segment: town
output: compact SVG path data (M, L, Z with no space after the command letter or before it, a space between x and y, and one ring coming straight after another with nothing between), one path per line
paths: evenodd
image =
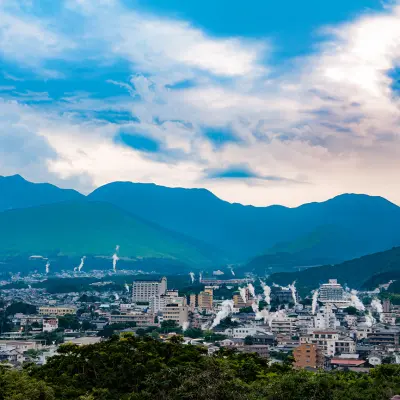
M382 364L400 364L400 306L392 304L389 299L380 300L389 285L382 285L371 292L357 292L341 285L335 279L331 279L305 296L300 297L294 283L285 287L274 284L269 286L261 279L255 277L223 279L218 274L204 279L201 275L196 279L191 272L191 281L199 291L183 291L169 287L167 276L156 279L137 279L123 285L123 290L99 290L102 284L93 284L92 290L63 293L48 293L46 289L36 288L12 289L4 285L1 290L2 310L1 315L0 360L19 369L26 361L42 365L55 354L62 343L72 343L78 345L94 344L116 335L132 334L139 336L148 335L157 340L166 341L178 336L182 338L182 343L206 347L209 356L223 348L246 353L256 353L274 363L291 363L295 368L311 370L323 369L328 371L338 369L368 372L370 368Z

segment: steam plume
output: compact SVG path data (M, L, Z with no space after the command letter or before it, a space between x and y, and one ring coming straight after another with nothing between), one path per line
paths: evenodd
M80 265L77 267L79 273L80 272L81 272L82 267L83 269L84 263L86 256L83 256L81 259Z
M113 262L113 271L116 272L117 260L118 262L119 258L116 253L115 253L112 258Z
M126 282L125 285L124 285L127 292L128 294L130 292L130 288L128 284Z
M230 267L231 274L234 276L235 276L235 273L232 267Z
M250 293L253 298L255 298L256 297L255 292L254 285L253 287L252 283L248 283L248 286L247 286Z
M317 288L313 293L312 302L312 314L315 314L316 312L317 303L318 299L319 292Z
M195 274L192 272L189 273L189 274L191 278L191 283L193 284L195 280Z
M202 280L202 272L200 272L199 275L199 281L201 284Z
M381 301L377 298L374 298L371 302L371 306L379 315L379 320L383 319L382 318L383 308Z
M265 282L260 279L260 283L264 293L265 301L268 305L270 305L271 299L270 294L271 296L271 289Z
M182 329L184 331L186 331L189 327L189 322L185 321L187 322L183 322Z
M247 303L247 295L246 288L244 287L239 287L239 291L242 299L245 304Z
M351 293L351 300L352 306L356 308L359 311L364 311L365 309L364 305L360 300L357 295L358 292L356 290L352 290Z
M116 292L114 295L115 296L115 300L119 300L120 297L119 296Z
M50 262L47 262L45 266L46 270L45 268L46 274L49 274L50 268Z
M293 300L294 301L294 305L297 305L297 298L296 293L297 291L295 285L296 282L294 281L292 284L288 285L288 287L291 291Z
M226 300L224 301L223 301L221 306L222 306L221 310L218 312L215 318L211 327L212 328L216 327L220 322L231 314L233 313L234 304L233 300Z

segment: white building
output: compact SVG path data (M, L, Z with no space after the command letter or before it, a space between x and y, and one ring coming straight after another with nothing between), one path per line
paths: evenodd
M321 285L319 289L319 295L318 300L324 303L349 303L345 298L345 292L342 286L338 283L336 279L330 279L328 283Z
M177 290L167 290L166 294L158 295L151 297L149 303L151 312L155 314L161 311L165 308L167 304L176 304L182 306L188 305L185 297L179 297Z
M147 281L143 280L139 281L134 281L132 287L132 300L135 304L135 302L149 302L152 297L156 296L165 295L167 290L167 278L163 277L160 281Z
M43 332L50 332L56 330L58 327L58 320L57 318L45 319L47 318L43 319Z
M349 337L341 336L339 332L331 330L315 330L312 334L305 336L300 337L300 343L303 344L303 343L314 344L323 351L324 355L332 357L336 354L352 354L356 352L356 344L353 339Z
M248 336L253 336L259 334L270 334L265 330L260 328L252 327L238 327L236 328L229 328L224 331L225 334L229 337L235 339L243 339L247 337Z

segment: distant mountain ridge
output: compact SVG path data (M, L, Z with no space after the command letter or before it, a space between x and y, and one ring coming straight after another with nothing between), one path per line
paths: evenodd
M182 235L188 241L190 237L196 245L200 243L225 255L225 259L232 263L243 263L253 259L252 270L264 270L276 262L281 262L289 267L319 263L336 263L359 256L385 250L400 244L400 207L381 197L352 194L345 194L321 203L310 203L292 209L282 206L255 207L229 203L220 199L206 189L193 189L171 188L150 184L126 182L113 182L100 187L87 196L46 184L33 184L18 176L0 178L0 211L76 200L111 204L133 217L154 224L178 235ZM286 254L287 256L271 257L275 254ZM71 223L78 217L71 215Z
M85 197L77 191L70 189L62 189L47 183L33 183L26 180L19 175L7 176L9 177L0 176L0 212L6 210L31 207L46 204L56 203L64 201L78 200Z
M281 206L255 207L225 202L204 189L173 189L151 184L136 184L128 182L114 182L96 189L88 198L112 203L129 212L150 220L170 229L209 243L222 249L237 261L243 261L259 254L268 253L268 250L283 243L289 244L298 241L307 242L306 236L314 236L315 247L308 250L310 260L322 256L336 262L366 254L387 249L400 244L400 233L398 227L400 223L400 208L383 198L364 195L345 194L321 203L309 203L296 208L289 208ZM336 237L347 236L351 242L341 241L341 245L330 248ZM322 236L318 241L318 230ZM326 232L326 227L330 227L330 232ZM307 254L300 255L304 259Z

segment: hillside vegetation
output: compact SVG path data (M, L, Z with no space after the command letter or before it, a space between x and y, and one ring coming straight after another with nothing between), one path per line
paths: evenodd
M316 373L293 370L289 364L269 366L268 360L259 358L256 354L237 354L231 351L222 350L212 357L206 357L206 349L200 346L185 345L179 344L179 337L175 337L168 342L162 343L148 337L142 339L129 336L121 338L114 337L110 340L90 346L64 345L59 350L59 354L40 367L29 366L22 372L0 370L0 396L5 399L44 400L185 400L375 400L388 400L394 395L400 392L400 367L396 365L383 365L372 370L371 374L359 374L351 372Z
M166 230L142 220L127 213L110 204L82 201L76 202L67 202L17 210L8 211L0 213L0 256L4 257L20 254L30 255L35 254L46 255L55 254L59 255L78 256L95 254L110 257L114 254L116 245L120 246L119 257L152 258L166 258L177 259L194 264L208 264L215 260L216 255L212 249L207 246Z
M379 284L389 282L391 276L396 276L400 271L400 246L390 250L369 255L348 261L335 265L328 265L310 268L297 272L279 273L273 274L269 277L269 281L281 284L287 284L296 281L298 285L312 289L316 288L319 284L327 282L331 278L337 279L343 284L345 283L352 288L368 287L369 289L373 289ZM367 283L373 277L384 273L384 279L372 281L377 285L372 287L371 282Z

